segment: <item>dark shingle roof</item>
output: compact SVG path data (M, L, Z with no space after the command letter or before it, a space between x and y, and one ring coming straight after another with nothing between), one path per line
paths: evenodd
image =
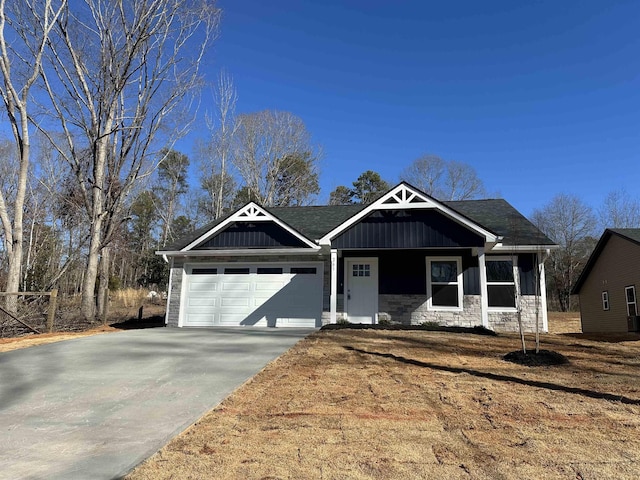
M626 228L622 229L608 229L609 231L634 242L640 244L640 228Z
M581 288L588 277L590 272L611 236L616 235L640 246L640 228L626 228L624 229L606 229L603 233L590 256L585 266L572 290L571 294L579 294Z
M555 244L506 201L501 199L490 199L488 200L471 200L442 202L447 206L493 233L503 237L503 245L553 245ZM278 207L264 208L270 213L306 237L312 240L317 240L368 206L366 205L340 205L338 206ZM191 234L166 247L164 251L176 251L182 249L226 219L228 215L198 229Z
M508 245L556 245L549 238L512 206L503 199L487 199L480 200L447 201L443 203L480 225L503 237L503 244Z

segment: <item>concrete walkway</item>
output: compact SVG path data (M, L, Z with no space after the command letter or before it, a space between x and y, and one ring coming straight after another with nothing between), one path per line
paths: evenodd
M157 328L99 335L34 347L0 354L0 479L112 479L121 477L220 402L240 385L313 330L307 329L240 328L196 329Z

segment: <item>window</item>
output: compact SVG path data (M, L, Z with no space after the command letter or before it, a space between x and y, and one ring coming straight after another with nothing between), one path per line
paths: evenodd
M637 309L637 302L636 295L635 286L629 286L625 288L625 292L627 307L627 312L629 316L638 316Z
M316 274L317 272L315 267L291 267L290 272L293 274Z
M282 274L283 272L283 268L279 267L258 267L257 270L257 274Z
M456 310L462 310L463 288L461 260L457 257L444 257L438 258L427 259L427 282L428 306L433 309Z
M609 309L609 298L608 291L603 291L602 294L602 307L604 311L608 311Z
M514 258L510 257L495 257L486 259L487 288L488 298L488 307L495 309L515 309L516 305L515 300L516 295L514 269Z
M217 268L193 268L191 272L194 275L217 274Z
M250 273L250 269L248 267L244 268L233 268L227 267L229 268L225 268L224 273L227 274L248 274Z
M352 267L352 276L355 277L370 277L370 264L353 264Z

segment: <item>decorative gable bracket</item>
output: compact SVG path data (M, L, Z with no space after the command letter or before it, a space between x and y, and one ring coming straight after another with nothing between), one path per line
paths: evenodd
M233 223L240 222L273 222L303 242L308 247L318 251L320 247L312 241L258 205L253 202L250 202L239 210L182 249L181 252L186 252L191 250L202 243L213 237Z
M385 209L428 208L436 208L436 204L427 197L410 188L405 184L400 184L378 200L377 209Z
M472 221L446 205L421 192L407 183L402 182L377 200L323 236L318 243L321 245L331 245L332 240L346 230L364 218L372 212L376 210L417 209L436 209L449 218L484 237L486 242L490 244L494 244L499 240L498 236Z
M238 211L230 217L230 220L235 221L272 221L273 217L266 212L255 204L250 203Z

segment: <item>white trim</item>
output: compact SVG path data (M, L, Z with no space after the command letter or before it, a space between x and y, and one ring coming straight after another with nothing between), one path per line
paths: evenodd
M487 243L494 243L499 241L500 237L468 219L449 207L421 192L412 188L405 183L401 183L377 200L323 236L318 242L321 245L330 245L332 239L374 211L378 210L399 209L433 209L438 210L453 220L475 232L483 237ZM390 200L393 203L385 203Z
M505 245L501 243L498 243L491 248L492 252L506 253L517 252L525 253L526 252L532 253L536 253L540 251L541 247L547 250L560 248L558 245Z
M486 268L485 255L484 248L478 248L477 250L479 269L480 280L481 308L481 316L482 324L485 328L489 328L488 307L488 294L487 281Z
M545 266L544 262L549 254L549 250L546 250L542 256L541 252L538 253L539 271L540 293L540 302L541 304L543 317L542 318L543 322L542 327L543 332L548 332L548 317L547 304L546 287Z
M245 255L249 256L264 255L316 255L320 254L320 247L316 246L314 249L302 248L263 248L223 250L210 249L206 250L176 251L160 251L155 253L165 255L168 257L200 257L223 256L232 256Z
M629 305L634 305L635 315L633 316L638 316L637 299L635 285L630 285L625 287L625 301L627 312L627 316L631 316L629 309ZM627 291L632 291L633 293L633 301L629 302L628 298Z
M212 237L232 223L237 222L261 222L272 221L300 240L311 248L318 250L320 247L304 236L255 203L251 202L246 205L202 235L185 247L179 251L184 252L189 251L193 248ZM170 252L161 252L167 254Z
M516 286L516 282L519 282L518 257L517 255L511 255L507 256L505 255L499 256L489 255L485 260L485 269L486 267L486 263L493 261L508 261L512 262L512 266L513 282L490 282L487 277L485 277L487 282L487 304L488 302L488 285L513 285L514 289L514 307L499 307L487 305L489 312L516 312L518 304L518 292L521 290Z
M610 309L609 293L607 289L601 292L602 307L603 311L609 311Z
M458 312L463 311L464 288L462 262L462 257L458 256L437 256L435 257L425 257L426 262L427 288L427 309L430 311L454 311ZM456 283L448 283L448 285L458 285L458 307L446 306L434 306L432 302L432 291L431 268L431 263L440 261L455 261L457 270Z
M337 323L337 285L338 281L337 277L338 273L338 253L336 249L332 249L330 256L330 323Z

